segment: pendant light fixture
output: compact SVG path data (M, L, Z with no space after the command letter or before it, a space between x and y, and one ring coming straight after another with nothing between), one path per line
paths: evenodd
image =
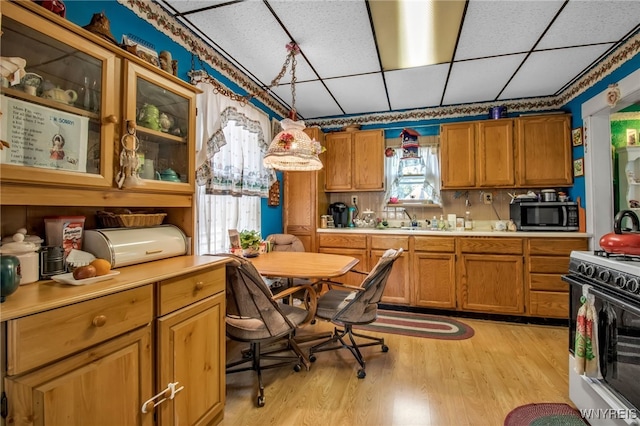
M312 139L304 132L305 126L304 121L296 121L295 98L295 88L296 78L295 71L297 62L294 56L301 51L296 43L292 42L286 46L289 53L281 72L273 81L277 83L284 74L289 63L291 64L291 78L292 108L288 117L281 121L282 130L273 139L263 160L263 166L283 171L312 171L322 169L323 165L318 156L324 149L318 141Z

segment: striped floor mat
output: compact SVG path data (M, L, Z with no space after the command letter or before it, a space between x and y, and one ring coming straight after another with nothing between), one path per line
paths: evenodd
M373 323L366 325L353 326L357 329L419 337L452 340L461 340L471 338L474 334L474 330L469 326L457 320L448 317L387 310L379 310L377 320Z

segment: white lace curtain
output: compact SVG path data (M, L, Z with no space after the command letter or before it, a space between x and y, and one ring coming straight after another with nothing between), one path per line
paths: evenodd
M395 149L395 155L385 158L386 184L387 189L384 199L385 204L391 196L403 199L415 198L416 202L429 200L436 204L441 204L440 185L439 146L435 137L420 137L419 159L402 160L402 154L400 149ZM424 146L425 140L428 145Z
M207 83L202 82L195 84L204 92L198 96L197 104L198 112L196 128L196 147L197 151L196 170L197 239L195 243L196 254L216 253L229 251L228 229L261 230L261 197L267 197L269 188L276 178L274 171L263 167L262 160L268 148L269 141L265 139L265 135L269 135L270 123L268 116L250 105L243 105L219 94L215 94L211 85Z

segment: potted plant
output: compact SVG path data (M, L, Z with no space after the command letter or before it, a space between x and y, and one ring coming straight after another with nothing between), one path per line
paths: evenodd
M244 230L239 233L241 247L243 250L245 256L250 256L255 255L256 257L259 253L260 246L262 239L260 232L253 230Z

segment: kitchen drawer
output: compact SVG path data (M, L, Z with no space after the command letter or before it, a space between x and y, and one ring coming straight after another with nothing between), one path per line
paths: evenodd
M386 250L391 248L395 249L402 248L406 251L409 250L408 244L409 240L409 237L395 236L380 236L373 235L371 238L371 249L379 249Z
M581 251L588 250L588 243L586 238L531 238L527 240L528 246L528 251L530 255L553 255L568 256L572 250Z
M345 234L339 235L326 233L320 233L319 236L319 247L353 248L362 249L366 249L367 247L366 235L349 235Z
M568 272L569 264L569 257L560 257L538 256L532 257L529 258L529 272L552 273L556 273L563 274Z
M414 239L414 250L417 251L429 252L446 253L451 253L455 251L455 237L429 237L415 236Z
M202 300L217 293L225 290L225 270L224 266L219 266L203 272L199 272L181 276L177 278L161 281L159 287L159 316L165 315L197 301Z
M74 353L121 334L152 322L153 314L153 285L144 286L75 304L8 321L7 326L8 341L7 346L7 370L9 375L18 374Z
M530 294L530 307L529 312L531 316L561 318L569 318L569 294L562 292L537 292L532 291Z
M529 284L529 289L534 290L550 291L563 292L567 293L569 291L569 287L567 283L561 280L561 274L528 274Z
M480 253L503 254L523 254L523 246L522 239L518 238L466 238L459 238L460 250L464 253Z

